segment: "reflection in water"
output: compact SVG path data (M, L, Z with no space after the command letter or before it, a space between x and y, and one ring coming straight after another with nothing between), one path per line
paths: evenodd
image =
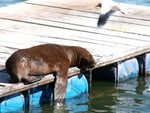
M88 111L88 107L89 109L88 104L89 99L88 98L88 94L84 93L82 94L81 95L74 98L68 99L66 101L65 106L58 107L54 107L53 113L59 113L74 112L84 112Z
M114 87L114 83L106 82L97 81L93 82L92 86L92 90L90 104L90 108L91 106L90 110L93 112L110 112L114 109L110 106L116 105L117 103L117 99L115 95L112 95L112 93L116 93L117 91L118 90Z
M49 113L67 113L82 112L87 112L89 109L89 97L87 93L85 93L81 94L81 95L74 98L67 99L65 105L60 107L52 106L48 104L45 104L37 107L33 109L32 110L33 113L35 113L35 109L36 111L36 113L42 113L40 112ZM31 109L30 112L30 113L31 113ZM29 112L25 112L28 113L29 113Z
M133 79L123 83L121 83L117 89L118 89L117 95L117 99L119 100L117 105L114 106L117 113L118 112L120 111L125 112L150 112L149 105L150 107L150 92L147 92L147 91L148 86L150 86L150 84L148 83L150 80L149 78L139 77L137 79Z
M116 85L116 84L111 82L93 81L92 84L91 92L88 94L84 93L74 98L68 99L67 98L65 106L59 107L54 107L52 102L51 104L49 103L40 105L36 105L30 106L30 109L23 112L28 113L72 113L76 112L89 113L105 112L110 113L127 113L131 112L142 113L149 113L150 111L149 106L150 108L150 77L139 77L137 78L128 80L120 83ZM19 112L21 111L17 111L15 112Z
M77 97L69 99L66 100L66 104L65 106L56 108L57 107L50 106L50 104L46 104L33 108L35 109L30 110L30 113L33 112L40 113L44 112L45 113L75 113L73 112L92 113L104 112L111 113L128 113L130 112L147 113L145 112L149 113L150 111L149 106L150 108L150 93L149 89L150 85L150 77L146 78L142 77L138 77L138 78L128 80L118 84L117 87L114 86L116 86L115 84L111 82L93 81L92 84L92 88L90 94L84 94L84 93Z
M143 77L138 77L137 80L137 85L135 89L136 89L136 93L139 95L143 95L143 91L147 90L146 89L146 80L145 79L147 78Z

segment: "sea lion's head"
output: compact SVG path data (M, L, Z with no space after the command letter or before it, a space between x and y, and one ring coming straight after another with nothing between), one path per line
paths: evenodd
M83 47L80 52L78 54L77 67L81 69L91 68L97 65L96 64L96 63L91 53L85 49Z

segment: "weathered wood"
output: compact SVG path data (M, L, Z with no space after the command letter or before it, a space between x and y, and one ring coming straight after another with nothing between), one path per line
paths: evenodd
M2 87L9 86L13 85L10 83L0 83L1 88Z
M6 96L16 93L18 93L32 88L46 84L50 83L54 81L54 78L52 74L45 76L43 79L35 83L30 84L26 85L22 84L24 83L13 84L8 86L4 88L0 88L1 92L0 90L0 98Z
M94 57L97 63L96 68L118 62L119 61L128 59L145 53L150 51L150 31L149 33L150 25L150 8L148 7L139 6L124 4L121 5L128 8L128 14L124 15L117 13L111 16L107 24L103 27L98 29L97 27L97 23L100 13L100 9L95 7L95 3L100 0L89 1L91 2L85 2L86 0L79 1L75 4L75 0L28 0L26 2L6 7L0 8L0 63L0 70L5 68L5 62L10 55L14 52L19 49L30 47L36 45L47 43L55 43L60 44L81 46L89 50ZM27 90L37 86L46 84L52 82L54 78L53 75L49 75L40 81L32 84L27 85L21 84L23 83L18 84L0 83L0 97L3 97L9 95ZM80 73L80 70L76 68L70 68L68 74L70 76ZM0 75L7 74L5 73L0 73Z

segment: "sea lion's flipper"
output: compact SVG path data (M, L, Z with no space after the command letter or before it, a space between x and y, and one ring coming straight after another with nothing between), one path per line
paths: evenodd
M60 72L60 69L56 76L56 79L54 91L54 96L55 104L56 106L63 105L66 93L67 84L68 78L68 68L65 68L65 70L61 70Z
M29 83L33 83L38 81L42 79L44 77L40 76L24 76L22 79L23 82L29 84Z

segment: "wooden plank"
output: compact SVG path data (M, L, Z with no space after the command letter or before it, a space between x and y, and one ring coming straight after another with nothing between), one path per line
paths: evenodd
M150 39L146 36L143 36L141 39L141 35L137 35L136 37L139 37L140 40L144 38L147 39L145 38ZM125 36L125 33L120 33L122 34L118 33L118 34L117 33L114 34L117 34L118 35L119 34L123 36ZM112 34L115 32L112 33L112 30L111 32L107 30L108 31L105 31L106 32L109 34ZM134 34L127 34L126 32L127 36L132 35L129 37L133 37ZM120 29L121 28L123 27L119 27L119 31ZM127 37L126 37L124 38L129 38ZM103 33L104 31L103 29ZM125 42L127 42L126 40ZM23 17L24 17L24 16L23 15ZM55 23L54 22L54 24L55 24ZM117 29L118 29L118 28L117 27ZM90 30L91 30L91 29L90 28ZM100 29L100 31L101 31L101 30ZM132 42L131 41L131 43L132 43Z
M78 35L81 37L81 34ZM67 30L70 28L71 28L70 26ZM131 43L136 44L132 42L131 42ZM139 45L139 43L136 43L137 44ZM120 42L119 39L118 42ZM50 25L52 24L51 22ZM123 41L126 42L128 41ZM77 27L76 29L78 29ZM24 16L23 15L23 17L24 17ZM22 18L21 17L21 19L22 19ZM54 24L55 24L55 23L54 22ZM63 26L63 25L62 24L62 26ZM90 30L89 29L89 31L90 31ZM84 38L84 35L83 36ZM56 35L56 37L57 37L57 36ZM93 35L93 37L94 37L94 36ZM139 40L139 42L140 42L140 41ZM146 42L146 41L145 40L145 42ZM145 43L144 42L144 44L145 44ZM115 46L116 46L116 45L115 44Z
M89 43L88 43L88 41L86 41L86 39L83 39L81 38L80 40L76 39L75 40L73 38L70 37L70 38L68 38L69 41L74 40L75 43L81 43L82 44L83 43L83 45L85 45L83 41L85 41L85 43L87 43L87 46L88 46L88 44L92 44L94 46L96 43L93 43L93 44L90 42L91 40L89 41ZM55 40L57 39L55 37L53 38ZM62 38L62 40L65 40L65 38ZM52 39L50 40L49 41L52 41ZM80 42L81 39L83 40ZM43 39L44 41L45 39ZM36 39L37 40L37 38ZM42 38L41 39L42 39ZM66 39L67 39L67 38ZM48 41L48 40L47 40ZM106 43L107 43L107 42ZM104 44L104 43L103 43Z
M83 5L83 4L79 2L77 3L82 5L84 6L79 7L81 8L77 7L71 7L69 3L64 0L61 2L59 0L55 1L51 0L42 1L42 3L40 0L36 1L38 0L33 0L31 1L26 1L26 3L30 4L39 5L43 5L49 7L54 6L55 8L57 7L65 9L74 10L82 12L95 13L95 10L98 14L100 12L98 8L98 10L96 10L94 5L90 5L93 7L95 8L88 8ZM128 14L126 15L130 18L137 19L149 20L150 8L150 7L149 7L138 5L119 3L122 7L127 8ZM117 14L117 16L119 15L120 17L124 16L119 14L121 13ZM87 3L83 1L85 5ZM64 2L65 2L67 3L61 3Z
M54 11L57 10L58 10L58 8L54 8L56 9L54 10L50 11L52 10L48 11L47 10L52 8L50 7L48 7L46 11L45 17L48 17L49 18L48 14L49 16L50 14L51 18L55 17L55 19L57 19L55 15L58 15L56 14L57 13L53 14L53 11L56 12L58 11ZM129 22L124 20L128 20L129 20L130 24L135 21L133 20L135 19L130 20L132 19L128 19L127 15L123 17L124 18L120 17L118 18L120 19L115 19L115 21L119 20L119 22L126 22L126 23ZM144 25L148 25L149 21L146 22L146 23L144 21L138 20L139 22L137 23L142 23L140 25L143 23L145 23ZM69 16L70 12L74 12L72 11L70 11L68 15L68 13L62 15L66 17L67 17L67 14L71 19L70 15L71 16L70 14ZM75 13L79 13L79 15L75 15L79 17L80 16L80 17L84 15L80 15L80 13L81 12L77 12ZM94 15L98 16L97 17L93 19L97 20L98 18L99 13L98 15L98 13ZM41 8L39 10L35 8L33 9L36 9L35 12L40 12ZM84 19L86 17L87 20L89 18L87 17L89 16L84 16ZM93 24L89 24L91 25L95 25L96 28L96 22ZM45 11L44 9L46 8L43 6L42 5L43 8L41 9ZM93 15L93 13L89 13L91 14L87 14L89 15ZM33 12L32 14L28 14L34 16ZM86 25L90 22L86 22L86 24L84 25ZM61 12L60 10L60 13L63 12L64 8ZM38 6L32 6L35 7L40 7ZM121 18L124 19L121 21ZM28 10L27 13L29 12ZM41 15L40 16L41 18ZM80 22L81 24L81 21Z
M37 0L33 0L31 1L27 1L26 3L43 4L44 3L45 4L49 4L50 3L54 5L55 6L63 6L65 8L82 9L85 9L83 10L88 9L94 8L99 4L100 0L91 0L93 1L89 0L84 0L80 1L74 0L54 0L56 1L52 0L46 0L43 2L42 2L39 0L35 1Z
M142 20L145 20L143 21L144 23L141 22L138 22L138 23L141 23L141 25L144 24L144 25L150 25L149 23L149 13L148 12L150 12L149 10L150 8L149 7L144 7L143 6L141 7L141 6L136 6L137 5L121 4L123 7L126 7L128 9L128 14L127 15L122 15L123 14L117 13L117 15L116 14L114 15L115 18L119 18L119 20L120 22L127 22L129 18L131 24L133 22L134 23L134 19L135 21L142 21ZM72 10L75 10L76 11L76 16L78 14L78 16L84 16L84 17L86 16L86 17L93 17L93 18L98 18L98 16L100 14L100 11L95 9L90 9L88 11L82 10L81 9L77 10L72 8L73 7L65 8L66 7L66 5L62 5L62 4L61 5L58 5L58 7L57 7L57 4L53 4L53 2L50 4L50 1L49 2L47 1L47 2L38 3L36 2L35 4L34 2L31 1L27 1L27 3L29 3L29 4L33 4L33 5L39 5L39 6L42 6L42 5L46 7L50 7L50 8L52 7L55 8L56 10L59 8L61 9L62 8L63 10L71 10L71 11L69 12L69 14L72 14L75 15L75 13L74 14L72 13L73 11ZM140 15L143 15L144 17L142 17ZM81 12L84 11L84 13ZM118 20L118 19L115 19L115 20ZM131 21L131 19L133 20ZM144 22L144 21L146 21L146 22ZM144 23L146 23L146 24L144 24ZM140 15L139 15L140 12ZM41 4L43 4L41 5ZM145 12L147 12L145 13ZM85 14L87 14L85 15ZM93 15L95 15L93 16ZM135 16L133 17L133 16ZM57 8L57 9L56 9ZM57 12L57 11L56 11ZM66 13L67 14L67 13ZM81 15L80 14L81 14ZM148 17L148 18L147 17ZM147 20L147 21L146 21Z
M12 86L12 84L8 83L0 83L0 89L3 87Z
M0 89L1 90L0 93L0 98L7 96L12 94L21 92L35 87L50 83L54 81L54 78L52 74L45 76L43 79L37 82L31 84L25 85L22 83L10 85L7 85L7 87L1 88ZM6 90L3 90L4 89Z
M150 32L148 32L150 28L150 26L143 26L136 24L138 25L127 23L113 22L108 22L111 24L107 24L105 27L105 29L112 29L116 31L120 31L120 30L127 33L131 33L138 34L146 36L150 36ZM120 25L116 27L117 24L118 24ZM143 29L145 30L142 30Z
M1 80L0 87L0 91L1 89L0 94L0 98L16 93L19 93L26 90L39 86L50 83L54 81L54 78L52 74L48 74L50 75L47 75L41 80L35 83L24 85L26 84L20 83L16 84L6 83L9 81L5 80L7 81L4 81L4 84ZM68 74L69 77L80 73L80 70L76 68L70 68ZM6 73L2 73L5 75L1 76L0 77L6 78ZM2 75L1 71L0 74L1 75Z
M23 35L20 35L17 39L17 37L15 38L15 35L12 36L14 37L11 41L12 37L6 35L4 39L0 39L1 40L0 44L3 45L8 44L13 46L14 45L16 47L22 47L20 48L27 47L23 45L25 45L29 46L43 43L53 42L53 39L57 44L58 42L56 41L60 40L58 41L64 40L68 41L67 45L70 42L78 43L79 46L81 44L79 43L87 45L86 44L86 42L88 47L88 44L92 44L94 46L92 47L97 46L102 46L102 44L105 48L105 46L109 47L113 47L114 46L117 50L117 44L118 46L121 45L120 47L124 48L128 48L133 46L134 47L135 45L126 44L117 42L113 42L109 41L109 37L108 40L104 41L100 39L92 38L96 40L94 41L91 39L90 38L88 35L87 38L84 38L84 36L76 37L73 36L71 37L66 36L69 38L57 37L50 37L46 38L46 36L44 36L40 38L36 37L37 38L33 37L32 38L32 39L28 41L25 41L29 43L23 43L25 42L21 40L24 40L25 36L24 38ZM12 43L15 42L13 40L15 40L17 40L18 38L18 42L16 43ZM95 37L94 35L93 37ZM20 40L22 41L19 41Z
M96 55L99 55L99 56L105 56L105 59L106 59L107 55L113 55L112 53L114 53L114 51L112 51L110 52L110 50L109 49L111 49L111 48L108 48L107 49L100 46L97 46L97 47L101 47L101 49L98 48L97 50L95 49L92 52L94 51L96 53ZM120 52L118 52L118 49L117 50L115 48L116 54L120 53ZM101 53L100 55L99 54L97 54L98 52ZM101 62L104 61L101 59ZM107 52L108 51L108 53ZM110 53L108 54L108 53ZM87 45L88 46L88 45ZM123 51L124 52L124 51Z
M120 27L116 29L114 29L114 25L115 27L116 25L117 24L113 25L113 28L112 26L113 30L118 30L119 28L119 31L121 27ZM143 21L139 23L144 23L144 21ZM134 21L133 19L131 22ZM49 19L48 15L47 16ZM90 22L85 22L88 23ZM110 31L105 31L108 32ZM24 17L23 15L22 17ZM124 20L126 20L125 18ZM50 13L51 13L51 12L50 11ZM32 15L32 14L31 13L31 15ZM40 16L41 18L41 15ZM50 19L50 21L51 21L51 20ZM68 20L67 19L67 21L68 21ZM58 22L58 21L57 20L57 22ZM81 22L80 21L80 23L81 23ZM91 23L91 25L92 25L92 24ZM90 30L91 30L91 29L90 28ZM124 32L125 32L125 31L124 30Z
M111 44L116 43L120 44L120 46L124 44L122 43L128 44L127 48L129 45L133 45L137 44L138 45L138 40L133 40L135 39L128 41L130 39L124 38L123 38L115 36L104 35L97 32L98 31L93 31L93 32L89 30L90 31L87 31L82 28L81 29L79 28L73 28L77 26L63 25L65 24L61 25L62 24L57 25L60 27L54 26L56 23L47 23L47 26L46 23L41 23L41 25L36 24L40 22L35 23L31 22L26 23L18 22L12 22L8 20L3 20L3 24L1 21L1 28L5 29L10 27L7 27L6 24L10 22L16 25L17 27L18 25L17 29L12 29L11 25L10 28L10 30L19 32L20 30L24 32L21 33L29 33L27 34L32 33L33 35L33 29L31 28L36 28L37 31L39 31L39 32L35 32L34 35L45 35L45 34L50 36L50 35L55 37L59 37L57 36L61 35L66 33L68 35L64 36L64 34L63 37L75 37L71 34L75 34L75 36L76 34L75 39L77 39L78 41L79 37L88 37L90 33L91 34L94 36L89 40L93 40L93 42L96 40L96 42L95 43L99 41L101 41L111 43L110 41L110 37L111 39L112 37L114 42ZM139 40L140 44L142 45L143 40ZM148 44L147 40L146 42L145 40L143 44ZM24 27L31 26L25 29L23 29L23 25ZM97 38L100 37L101 34L102 35L103 39ZM85 40L82 38L80 38L80 40ZM58 32L59 32L59 35L55 33ZM29 30L25 32L26 29ZM86 38L85 38L86 40L88 39ZM44 30L47 29L46 31ZM92 39L96 39L94 40ZM136 41L137 43L135 43ZM99 44L98 42L97 44ZM71 35L73 36L70 36ZM82 36L83 35L85 36Z

